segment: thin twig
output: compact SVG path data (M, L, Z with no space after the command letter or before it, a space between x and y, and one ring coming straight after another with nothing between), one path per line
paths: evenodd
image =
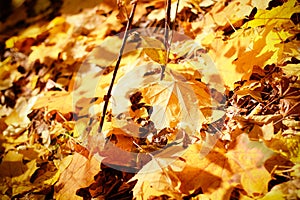
M171 32L171 36L170 40L168 37L169 35L169 29L167 29L171 26L168 26L165 24L166 29L167 35L165 35L165 39L166 53L166 60L165 62L166 64L162 66L162 71L161 80L162 80L164 76L164 72L169 59L171 45L172 43L174 32L173 30L175 30L176 21L178 9L180 0L177 0L176 10L175 13L172 29L171 28L172 34ZM168 4L168 7L171 8L171 6L172 5ZM169 18L169 22L170 24L170 20ZM169 43L168 41L169 39ZM170 14L169 15L170 17Z
M121 47L119 53L115 68L114 70L112 79L107 93L104 97L105 104L104 105L101 118L100 123L98 130L99 133L103 131L102 130L104 123L107 109L112 90L120 64L125 46L128 36L129 35L128 32L131 26L136 8L138 0L136 0L132 2L133 6L128 20L123 38Z
M181 0L177 0L177 2L175 14L172 28L172 31L170 42L170 46L171 46L173 38L174 33L173 29L174 31L176 29L175 25L176 27L176 22L179 5L180 1Z
M171 0L166 0L166 4L165 21L165 25L164 40L164 44L166 52L166 56L165 60L166 58L165 64L161 65L161 70L162 68L161 75L161 81L164 77L164 74L165 70L168 60L169 54L168 56L169 48L169 34L170 20L171 4Z
M165 21L165 28L164 43L166 50L168 50L169 46L169 41L168 43L169 36L169 32L170 20L171 4L171 0L166 0L166 6Z

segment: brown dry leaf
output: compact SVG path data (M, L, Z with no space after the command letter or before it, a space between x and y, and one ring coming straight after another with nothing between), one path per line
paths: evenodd
M254 126L249 133L249 138L252 140L257 140L262 139L268 141L272 139L274 135L274 125L272 120L271 123L266 123L261 126L255 124Z
M243 84L244 85L240 87L238 91L235 92L235 93L237 96L237 102L243 97L250 95L252 98L259 102L263 101L262 100L260 91L257 91L257 89L261 87L261 83L257 81L247 81L247 83Z
M247 117L246 120L250 120L248 121L261 125L268 124L272 122L275 123L279 120L280 120L284 117L280 114L267 114L263 115L255 115Z
M64 200L65 199L82 199L78 196L76 196L76 191L81 188L89 186L94 181L94 177L100 170L100 163L93 158L88 159L80 154L79 153L75 153L72 157L72 161L70 163L65 169L61 171L61 175L58 182L55 185L55 193L54 195L56 199Z
M133 152L134 148L135 147L133 143L134 139L130 136L126 135L122 130L118 129L114 129L108 134L114 134L113 139L114 137L114 141L110 140L110 141L106 143L105 147L102 151L98 152L100 156L104 158L101 163L112 165L123 167L136 167L136 161L137 153Z

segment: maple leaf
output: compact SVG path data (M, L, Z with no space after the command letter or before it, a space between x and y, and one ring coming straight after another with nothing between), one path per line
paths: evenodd
M256 27L266 25L270 25L279 24L283 23L282 20L286 20L290 18L292 15L294 13L298 11L299 11L299 5L298 5L296 0L291 0L286 2L282 5L277 7L270 10L265 10L261 9L257 11L256 15L254 16L254 20L252 20L246 23L245 26L250 27Z
M178 189L181 184L177 176L174 172L182 170L183 162L177 162L175 166L173 164L178 156L185 152L186 150L182 145L182 143L178 143L180 144L170 146L165 148L160 151L154 153L156 154L148 153L152 159L145 165L138 172L129 182L137 180L135 187L133 188L133 192L134 196L138 199L147 199L152 196L168 195L173 198L177 199L181 197L180 190Z
M58 181L55 185L55 192L54 196L58 199L82 199L78 196L76 196L76 191L81 188L90 185L94 181L93 176L97 174L100 170L100 166L99 162L94 159L95 158L88 159L76 152L73 156L66 158L67 165L63 164L58 165L60 166L59 170L61 171L61 175ZM71 161L68 160L71 159Z
M189 128L194 131L199 130L201 124L204 120L204 116L200 111L198 107L198 101L192 86L190 86L194 83L188 83L179 75L171 71L166 73L166 78L156 84L152 84L151 87L146 87L144 91L142 91L145 97L145 102L153 106L153 112L150 118L155 124L156 128L160 130L165 127L173 127L180 122L183 123L188 124ZM203 88L197 88L202 94L206 94L206 99L210 98L209 94L205 92L205 87Z
M180 158L170 164L169 168L170 168L176 171L171 172L171 177L176 177L174 184L176 185L179 192L183 195L187 195L193 193L197 188L201 188L204 194L213 199L223 196L225 199L229 199L232 188L240 184L241 184L248 196L252 196L258 193L261 195L267 192L267 186L271 177L268 171L263 166L265 160L270 157L274 153L264 147L262 143L249 141L248 136L242 133L227 151L222 147L220 143L214 148L204 157L200 157L199 153L202 147L202 144L194 144L190 146ZM163 174L164 170L162 169L155 172L145 174L144 179L139 175L138 186L134 189L134 193L137 194L143 191L147 191L148 187L152 191L154 189L160 192L162 188L164 193L165 191L166 183L162 182L158 183L154 182L144 186L142 185L143 181L150 180L146 177L156 177L156 179L165 175ZM261 182L257 183L257 176L264 177ZM171 186L169 182L167 186Z
M231 88L233 88L233 85L236 80L241 79L246 74L250 74L253 64L261 65L259 63L261 59L253 59L249 61L253 63L247 63L247 66L239 65L234 65L233 63L237 58L241 59L240 57L244 55L247 49L255 36L253 34L253 30L238 30L234 33L225 42L219 37L219 33L214 33L208 36L202 41L199 42L204 46L209 48L208 54L210 55L216 66L220 75L222 78L225 84ZM248 68L250 64L251 68ZM246 57L249 58L249 55Z
M146 55L150 57L151 59L152 60L160 64L161 64L165 65L167 62L167 53L165 49L164 44L160 41L154 38L148 37L144 37L142 36L140 37L142 41L140 47L142 48Z
M256 37L254 45L263 45L260 47L255 47L253 48L259 50L259 55L262 55L268 52L272 52L274 53L269 55L271 56L264 61L264 65L273 63L282 62L288 58L290 58L289 54L286 46L289 46L289 41L287 39L292 37L294 35L291 30L293 30L294 26L290 18L293 14L299 10L299 6L294 0L286 2L281 6L279 6L270 10L258 10L253 20L246 23L243 27L247 28L251 27L252 28L256 28L260 26L265 26L262 31L263 37ZM288 41L285 45L283 41Z
M210 97L204 85L198 85L192 82L186 82L184 77L174 71L166 69L166 78L160 82L160 73L156 73L147 75L151 71L160 71L160 65L151 63L148 63L147 65L136 67L123 76L116 85L113 94L113 99L117 99L119 101L115 103L114 102L112 111L115 116L119 115L124 112L125 116L130 116L129 111L130 102L129 101L129 95L139 88L145 98L145 102L153 107L153 110L150 118L154 123L156 128L160 130L166 127L175 127L180 122L187 124L192 132L198 131L204 119L203 115L200 111L198 106L202 103L200 99L198 103L198 98L194 91L197 90L205 99L209 99ZM134 73L137 79L131 78ZM208 103L202 106L208 106L211 104Z
M212 150L203 160L197 162L195 159L200 159L195 156L198 154L186 154L187 158L191 155L194 155L192 159L187 159L188 161L186 170L186 173L189 173L189 161L191 167L198 168L199 165L199 170L204 172L198 173L199 179L195 178L194 180L187 179L186 181L184 176L182 176L183 180L188 182L193 181L196 185L192 188L198 188L200 185L204 193L210 193L212 196L217 195L225 194L222 188L228 187L226 182L224 182L225 180L233 186L236 184L241 183L245 190L249 192L248 195L252 196L253 188L250 187L257 187L261 190L260 193L266 192L267 184L271 177L267 171L263 167L263 161L273 154L260 143L253 142L249 141L248 136L243 134L236 139L236 144L231 147L228 151L223 153L221 149ZM263 187L256 185L255 174L255 170L259 169L260 167L259 173L261 173L267 177L263 183ZM252 179L249 179L245 182L243 179L239 180L239 175L242 177L252 177ZM210 173L216 177L211 179L209 174L206 175L207 178L204 178L206 173ZM215 193L210 187L216 187ZM185 174L183 169L182 174ZM218 178L222 178L222 181Z

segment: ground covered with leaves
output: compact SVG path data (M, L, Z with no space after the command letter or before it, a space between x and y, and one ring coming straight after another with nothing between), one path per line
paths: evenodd
M221 199L300 199L300 193L300 56L299 52L300 40L299 18L300 14L300 3L296 0L219 0L171 1L169 30L175 30L179 35L174 34L166 46L160 32L164 30L166 17L166 1L161 0L132 2L128 1L30 0L0 1L0 195L1 199ZM137 2L131 27L137 30L129 35L118 73L113 86L112 97L106 94L117 66L116 62L130 13ZM99 124L102 119L103 126L99 132ZM102 112L107 101L108 107ZM170 51L164 51L167 45Z

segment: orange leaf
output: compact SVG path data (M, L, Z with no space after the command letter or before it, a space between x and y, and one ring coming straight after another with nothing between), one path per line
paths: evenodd
M55 193L54 195L56 199L64 200L64 199L68 200L69 199L82 199L81 197L77 196L76 195L76 191L81 188L89 186L94 180L94 175L96 175L100 170L100 163L93 158L89 159L88 159L80 154L76 153L75 153L70 164L66 167L64 171L62 171L59 181L55 184Z

